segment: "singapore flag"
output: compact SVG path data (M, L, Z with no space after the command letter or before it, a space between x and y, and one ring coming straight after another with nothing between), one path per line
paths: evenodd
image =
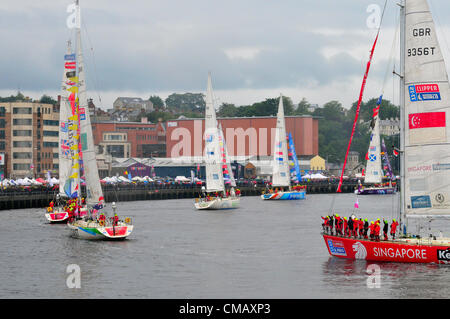
M434 143L439 142L446 142L446 112L428 112L426 113L413 113L409 114L409 138L410 144Z

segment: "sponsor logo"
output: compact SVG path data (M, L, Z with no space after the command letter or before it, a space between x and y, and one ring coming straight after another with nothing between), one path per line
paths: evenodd
M429 195L424 195L422 196L411 196L411 202L412 208L431 208L431 200Z
M386 257L400 259L427 259L426 253L426 249L417 249L419 248L411 249L404 248L382 247L375 247L374 246L373 251L375 257Z
M438 84L422 84L420 85L410 85L408 88L411 102L420 101L437 100L441 100L441 98Z
M446 198L442 195L444 194L439 194L441 193L438 194L435 196L435 200L439 203L443 203L445 199Z
M364 245L360 242L357 242L352 245L352 248L355 253L355 259L366 259L367 255L367 251Z
M432 167L433 171L442 170L450 170L450 163L446 163L442 164L438 163L439 164L433 164Z
M80 108L79 111L80 120L86 120L85 108Z
M441 261L450 261L450 248L446 250L437 250L437 259Z
M76 58L75 54L71 54L67 55L64 55L64 60L69 61L75 61L76 59Z
M345 256L347 256L346 251L342 242L329 239L328 242L328 246L332 255Z
M428 172L432 170L432 166L430 165L422 165L424 166L419 166L409 167L408 170L409 173L413 173Z

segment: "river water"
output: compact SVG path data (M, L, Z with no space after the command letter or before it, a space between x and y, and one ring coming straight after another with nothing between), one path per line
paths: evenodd
M221 211L195 211L192 199L126 202L117 203L119 215L132 217L136 227L127 240L119 242L81 240L70 237L67 225L47 224L43 209L0 211L0 298L226 298L448 298L450 291L450 267L433 265L375 263L378 270L377 285L369 284L372 264L364 261L352 261L330 257L321 234L321 215L328 215L331 209L345 216L353 214L371 219L397 217L398 195L358 196L360 209L354 209L356 194L310 194L306 200L290 201L263 201L258 197L242 197L240 209ZM79 265L81 288L69 288L67 282L72 273L67 267L72 264ZM444 225L436 225L446 236L450 234Z

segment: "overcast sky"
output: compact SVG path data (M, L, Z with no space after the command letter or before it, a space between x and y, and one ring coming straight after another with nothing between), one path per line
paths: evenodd
M371 8L383 8L385 0L229 0L225 1L205 0L126 0L80 0L82 11L83 44L86 63L88 92L96 104L104 109L111 108L116 96L135 96L147 99L150 95L158 95L165 99L170 93L205 92L208 70L212 73L213 86L218 105L225 102L241 105L249 104L282 94L291 97L296 104L304 97L310 102L321 105L331 100L339 100L346 108L357 99L370 49L376 33L373 22L378 13ZM0 96L15 94L18 90L33 98L38 98L45 93L56 97L60 87L66 43L73 32L65 25L69 14L65 11L72 0L0 0ZM379 95L384 87L385 97L398 103L397 81L391 75L390 59L398 21L398 1L389 0L365 93L365 100ZM449 56L450 30L450 0L429 0L441 41L441 47L445 57ZM389 75L384 82L387 71Z

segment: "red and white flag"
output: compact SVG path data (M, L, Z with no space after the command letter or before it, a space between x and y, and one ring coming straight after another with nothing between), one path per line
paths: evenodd
M409 136L409 140L411 144L431 143L440 142L446 142L446 112L428 112L426 113L413 113L409 114L408 118Z

